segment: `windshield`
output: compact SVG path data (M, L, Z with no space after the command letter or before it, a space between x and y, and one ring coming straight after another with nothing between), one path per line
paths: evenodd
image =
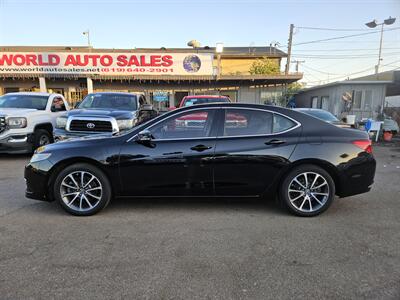
M1 97L0 98L0 108L23 108L28 109L45 110L46 108L47 103L48 99L48 96L32 95L26 95L8 94L10 95L5 95Z
M77 108L82 109L111 109L131 111L137 110L137 101L135 95L117 94L88 94Z
M327 111L321 110L300 110L300 111L317 118L327 122L335 122L339 121L334 115Z
M215 98L217 97L213 98L189 98L185 99L183 106L189 106L198 104L215 103L225 103L229 102L228 98L223 97L219 98Z

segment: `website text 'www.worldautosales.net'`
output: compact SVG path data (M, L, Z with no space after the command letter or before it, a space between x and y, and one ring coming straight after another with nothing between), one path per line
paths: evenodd
M145 72L154 73L172 73L174 72L173 68L157 68L151 67L143 68L145 67L131 68L107 67L92 67L78 68L46 67L17 67L19 68L11 67L0 67L0 73L23 73L27 72L34 73L73 73L77 74L94 73L141 73Z

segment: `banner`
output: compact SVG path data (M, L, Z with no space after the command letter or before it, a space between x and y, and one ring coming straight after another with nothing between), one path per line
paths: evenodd
M213 53L93 53L67 53L63 52L59 53L15 52L0 52L0 74L63 74L86 75L114 75L118 76L141 75L188 75L192 76L201 75L213 75Z

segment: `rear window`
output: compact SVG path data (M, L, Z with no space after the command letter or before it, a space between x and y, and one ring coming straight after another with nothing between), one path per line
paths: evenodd
M216 103L225 103L229 102L228 98L222 97L220 98L189 98L185 99L183 106L190 106L199 104Z
M302 112L309 115L317 118L324 121L328 122L332 122L339 121L334 115L327 111L321 110L299 110Z

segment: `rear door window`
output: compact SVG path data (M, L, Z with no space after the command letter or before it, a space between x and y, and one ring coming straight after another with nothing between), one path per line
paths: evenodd
M273 114L269 112L259 110L241 109L227 109L225 115L223 136L239 136L271 134L273 129Z

